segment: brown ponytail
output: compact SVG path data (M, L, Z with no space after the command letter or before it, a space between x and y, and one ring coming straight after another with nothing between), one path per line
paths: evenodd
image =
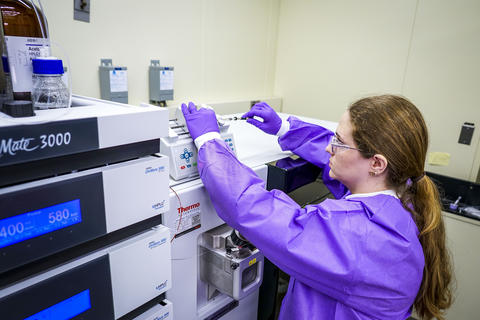
M452 304L453 296L450 285L453 275L451 269L450 258L446 247L444 222L442 218L439 194L436 186L431 179L426 176L416 183L412 185L411 191L412 195L402 197L402 201L407 200L403 198L411 198L411 202L416 210L412 212L420 233L419 240L422 245L425 258L425 265L422 283L414 304L415 309L418 315L425 319L429 319L436 318L440 320L444 319L444 311ZM404 206L408 205L404 201Z
M402 97L391 95L384 95L361 99L350 106L349 111L353 129L352 135L356 144L366 158L374 154L383 154L388 160L388 171L387 182L392 188L396 189L405 208L410 211L420 233L419 240L422 246L425 259L425 264L421 286L414 303L415 312L424 319L444 319L444 311L452 304L453 296L451 288L453 276L450 259L446 246L445 229L441 212L440 197L436 186L428 176L424 176L424 166L428 144L428 134L426 125L420 111L409 101Z

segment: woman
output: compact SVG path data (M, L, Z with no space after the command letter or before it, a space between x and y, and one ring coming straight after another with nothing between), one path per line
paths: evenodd
M411 102L399 96L385 95L362 99L352 104L342 116L335 134L325 128L304 122L294 117L284 121L265 103L258 103L245 116L248 122L271 134L276 134L282 150L289 150L323 169L323 181L336 198L302 208L279 190L266 191L262 180L239 161L220 138L214 111L206 109L197 110L194 104L182 105L187 125L199 151L198 166L201 178L220 217L256 245L266 257L291 276L288 290L282 305L280 319L403 319L410 317L413 307L423 319L443 318L443 312L451 303L452 296L449 285L452 276L448 255L445 246L445 234L437 188L424 172L428 138L426 126L421 113Z

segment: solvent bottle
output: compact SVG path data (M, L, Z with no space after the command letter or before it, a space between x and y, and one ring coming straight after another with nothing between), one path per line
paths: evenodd
M68 107L69 97L69 92L62 78L64 72L62 60L52 57L43 57L32 60L33 67L34 81L32 93L32 97L33 107L36 109L47 109L64 108Z
M45 20L41 10L33 5L31 1L5 0L0 0L0 8L4 35L12 84L13 98L16 100L31 100L32 82L32 67L31 60L39 56L41 47L47 45Z

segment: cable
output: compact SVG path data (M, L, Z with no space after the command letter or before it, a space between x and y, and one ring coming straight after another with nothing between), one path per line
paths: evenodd
M31 3L37 17L37 19L39 22L41 32L42 36L42 38L46 38L46 35L42 24L42 20L45 21L44 19L41 19L36 6L33 0L30 0L30 4Z
M171 240L171 244L177 235L180 227L183 214L183 212L184 211L180 210L180 217L178 225L174 235ZM169 186L169 188L173 191L177 198L180 206L178 207L180 208L184 207L182 206L180 198L177 193L173 188Z
M37 0L39 4L42 14L43 20L45 25L47 40L50 47L51 49L51 43L55 44L62 52L64 55L66 60L67 66L68 78L69 100L67 105L67 109L71 107L72 99L72 84L71 71L71 67L69 57L66 50L58 43L55 42L51 40L49 32L48 21L47 23L45 11L43 6L41 0ZM37 16L38 18L38 13Z
M60 49L65 57L66 62L67 66L68 83L69 95L69 100L67 106L67 108L71 108L72 100L72 82L71 71L72 73L69 57L67 52L59 43L52 41L52 43Z
M43 15L43 20L45 25L46 33L46 37L48 41L50 41L50 37L49 32L48 22L47 22L45 13L41 0L38 0L38 1L41 11Z

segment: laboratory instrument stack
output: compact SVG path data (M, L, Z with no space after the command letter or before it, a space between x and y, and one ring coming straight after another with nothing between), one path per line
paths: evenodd
M158 153L161 138L168 134L168 111L157 107L137 107L90 98L74 96L72 108L37 110L35 117L14 119L6 115L0 115L0 311L1 319L62 319L79 318L88 320L109 319L173 319L173 305L165 299L165 293L172 287L170 231L164 224L162 216L169 210L169 197L168 158Z

